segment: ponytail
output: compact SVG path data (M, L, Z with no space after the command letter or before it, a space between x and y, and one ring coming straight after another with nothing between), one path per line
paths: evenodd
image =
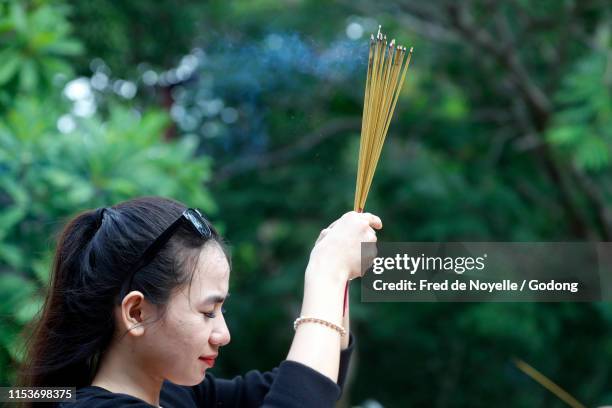
M59 239L58 246L53 263L49 292L38 320L30 330L31 334L27 344L28 351L25 363L20 373L20 386L36 387L47 386L81 386L87 384L92 378L91 356L109 337L101 331L102 336L94 340L82 338L83 329L79 326L86 323L87 316L75 316L76 309L70 305L70 301L76 299L72 295L83 288L82 282L91 266L90 260L95 262L91 247L92 240L102 221L104 209L80 213L66 226ZM89 268L81 268L90 264ZM91 258L84 262L85 257Z

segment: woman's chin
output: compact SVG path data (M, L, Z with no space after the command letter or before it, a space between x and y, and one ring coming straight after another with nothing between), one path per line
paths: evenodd
M177 380L167 379L174 384L182 386L186 386L191 387L199 384L205 379L205 375L206 369L200 369L200 373L194 373L194 375L186 378L187 377L175 378Z

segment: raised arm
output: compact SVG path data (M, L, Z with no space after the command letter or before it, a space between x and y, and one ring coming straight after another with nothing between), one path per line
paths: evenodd
M348 314L343 318L343 298L346 281L361 276L361 242L376 242L375 229L383 228L379 218L368 213L349 212L323 230L312 251L305 275L304 295L301 312L301 316L318 318L339 326L348 323ZM301 363L319 372L336 382L338 377L339 358L341 346L347 345L348 339L343 339L337 331L327 326L316 323L302 323L297 329L287 359Z

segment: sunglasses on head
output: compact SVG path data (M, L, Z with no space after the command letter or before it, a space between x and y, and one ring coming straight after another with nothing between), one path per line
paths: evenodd
M179 218L168 227L152 242L139 259L130 270L127 288L125 294L129 293L135 274L141 269L150 263L169 240L181 225L187 225L196 233L205 240L211 239L216 233L209 221L203 216L199 210L190 208L184 211Z

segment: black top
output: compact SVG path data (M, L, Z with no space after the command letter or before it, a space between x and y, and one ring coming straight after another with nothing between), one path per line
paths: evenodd
M205 378L200 384L193 386L180 386L164 380L160 395L160 404L161 408L224 407L318 407L333 407L340 396L346 377L351 354L354 348L354 338L351 333L348 348L341 351L338 379L337 383L312 368L297 362L285 360L271 371L262 373L256 370L249 371L243 376L237 376L231 380L215 378L212 374L206 373ZM116 407L149 408L153 406L136 397L125 394L111 392L103 388L95 386L87 386L77 390L75 402L65 402L58 405L62 408L105 408Z

